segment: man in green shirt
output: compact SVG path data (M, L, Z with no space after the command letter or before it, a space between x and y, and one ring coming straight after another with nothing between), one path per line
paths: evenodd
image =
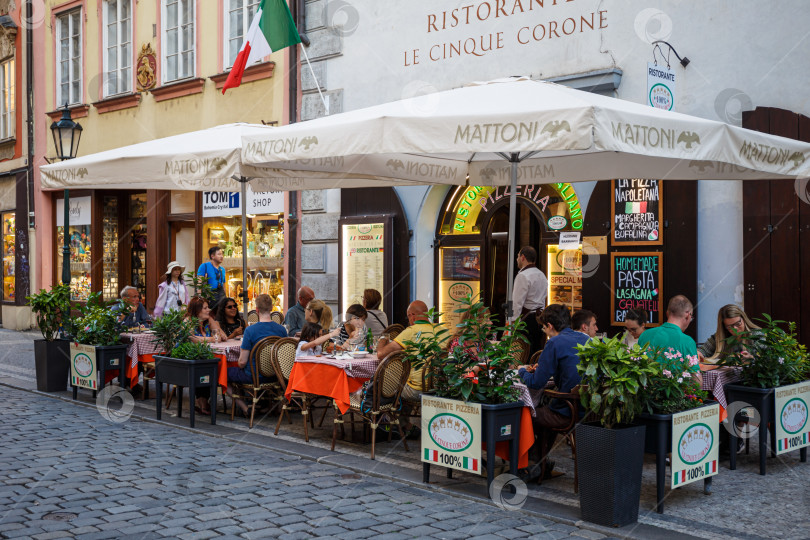
M693 319L693 306L690 300L682 295L677 295L669 301L667 309L667 322L658 327L647 329L640 336L638 342L640 346L647 344L652 348L671 349L675 352L680 352L684 358L693 357L697 358L697 347L695 341L684 332ZM696 363L689 369L699 381L701 378L699 365Z

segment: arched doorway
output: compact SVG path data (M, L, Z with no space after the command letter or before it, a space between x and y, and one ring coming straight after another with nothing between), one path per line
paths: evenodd
M545 245L550 240L556 243L556 236L546 237L544 243L545 224L536 208L519 198L515 219L515 230L516 236L514 252L508 253L509 207L507 200L487 213L488 222L484 230L483 271L482 297L485 304L501 324L505 319L505 305L508 282L515 276L508 276L508 268L509 258L515 259L522 246L533 246L538 252L537 266L546 273L545 260L538 255L546 252ZM515 265L515 272L519 269Z

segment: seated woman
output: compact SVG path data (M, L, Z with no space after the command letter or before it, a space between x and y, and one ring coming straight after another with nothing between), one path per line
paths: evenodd
M219 326L228 341L242 335L246 326L246 322L238 310L238 305L234 299L227 297L220 302L219 306L217 319Z
M638 340L642 332L646 329L647 313L644 309L631 309L626 312L625 317L626 329L620 341L628 347L631 347L639 342Z
M300 334L300 340L297 347L296 354L296 358L304 357L317 356L321 355L322 349L322 345L330 339L336 336L339 332L338 328L327 334L321 335L321 328L319 324L309 322L304 324Z
M185 318L194 322L194 333L190 338L192 342L199 343L209 343L218 342L223 337L219 328L213 328L210 321L210 310L207 301L200 297L193 297L189 302ZM195 402L195 410L209 416L211 412L209 403L210 391L208 387L201 387L196 390L197 396Z
M754 324L740 307L734 304L728 304L719 309L717 320L718 320L716 333L709 337L706 342L697 347L700 362L716 363L725 354L739 354L744 358L752 358L751 354L746 348L744 343L740 340L736 340L736 343L729 343L729 338L738 336L739 334L753 330L759 330L758 326Z
M335 343L342 349L347 349L353 345L359 345L364 343L367 333L367 329L365 323L368 315L366 310L361 304L353 304L348 307L345 314L346 318L345 322L338 326L339 332L338 336L334 339Z
M375 338L380 338L385 330L389 325L387 315L379 309L382 301L382 297L379 291L375 289L364 289L362 304L368 314L366 321L367 328L371 329L372 333Z
M312 299L307 305L305 309L305 321L320 324L322 334L330 331L333 319L331 309L322 300L316 299Z

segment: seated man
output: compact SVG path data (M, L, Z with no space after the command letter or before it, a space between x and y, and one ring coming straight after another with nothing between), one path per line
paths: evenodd
M640 346L647 344L652 348L670 349L681 353L685 360L695 359L694 364L690 369L696 379L700 382L702 378L697 360L698 356L696 342L684 332L693 319L693 305L684 295L677 295L670 300L667 307L667 321L658 327L646 329L637 340Z
M552 304L545 308L540 317L542 329L549 339L546 344L536 366L522 366L517 373L525 385L533 389L543 389L552 375L558 391L567 393L580 383L581 378L577 370L579 362L576 345L586 343L590 338L582 332L574 331L571 327L571 317L567 307L559 304ZM566 404L558 400L553 400L550 405L537 409L533 424L537 439L531 453L536 457L540 457L538 463L529 470L529 479L537 478L541 473L546 478L550 477L555 464L546 458L556 439L556 433L550 428L562 428L570 422L570 412Z
M140 300L140 293L134 286L127 286L122 289L120 295L125 307L113 306L113 311L120 311L118 318L118 322L126 328L128 328L151 323L152 319L149 315L145 307Z
M428 309L426 304L422 301L416 300L407 307L407 315L410 326L404 330L391 342L387 342L384 338L379 341L377 349L377 356L381 360L391 353L407 349L407 342L417 342L423 335L433 335L433 326L429 324L427 313ZM409 414L415 404L420 404L423 390L423 379L424 367L418 369L412 368L407 382L402 392L403 408L401 415L404 430L408 438L417 438L420 434L420 428L411 424L409 418ZM442 341L449 339L450 333L448 332L442 335ZM446 329L443 325L436 329Z
M273 305L272 298L266 294L260 294L256 299L256 307L259 318L259 322L247 327L244 331L238 363L238 367L231 367L227 368L228 381L241 384L249 384L253 382L251 367L248 363L250 356L250 352L256 343L262 339L269 336L287 337L287 331L284 326L272 321L271 315ZM245 402L239 398L234 401L243 413L247 416L248 408ZM227 391L228 395L232 395L232 389L229 385Z
M596 323L597 319L596 315L591 311L584 309L575 311L572 317L572 329L585 334L592 338L596 337L596 333L599 331Z

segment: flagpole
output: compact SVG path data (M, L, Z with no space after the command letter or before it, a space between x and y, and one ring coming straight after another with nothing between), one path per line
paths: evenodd
M323 93L321 92L320 85L315 75L309 59L304 48L303 44L299 42L303 55L308 66L314 81L320 97L325 108L325 112L328 117L329 113L329 106L325 99Z

